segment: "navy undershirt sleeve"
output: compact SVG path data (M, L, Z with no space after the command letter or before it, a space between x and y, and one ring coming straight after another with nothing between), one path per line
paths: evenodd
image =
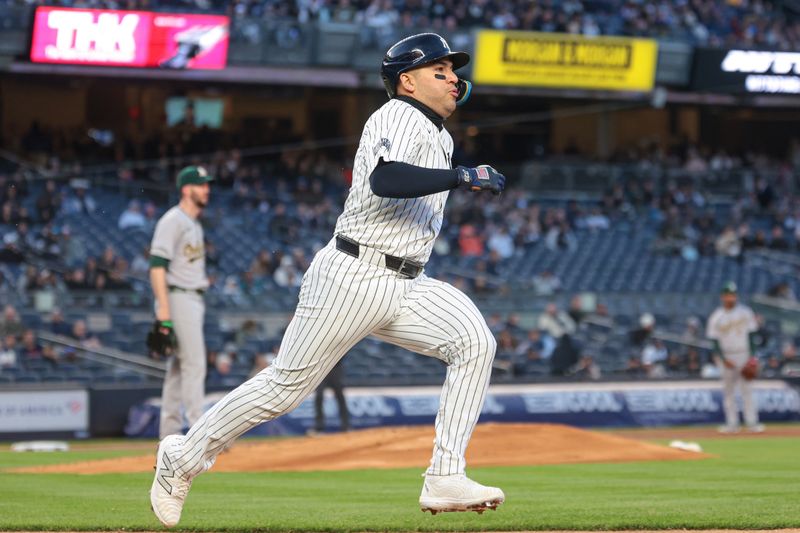
M457 169L430 169L401 162L385 162L381 159L369 177L372 192L380 197L393 198L416 198L453 189L457 187L459 183L458 173Z

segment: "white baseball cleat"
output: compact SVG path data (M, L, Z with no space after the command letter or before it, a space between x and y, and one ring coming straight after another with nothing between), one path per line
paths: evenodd
M718 428L718 432L722 434L735 434L740 432L740 427L736 426L723 425Z
M425 476L422 492L419 501L422 511L429 511L434 515L439 512L474 511L480 513L488 509L494 510L504 502L505 497L503 492L500 488L483 486L462 474L445 476Z
M164 438L159 444L156 458L155 477L150 492L151 507L156 516L165 527L172 527L178 524L185 499L191 486L191 480L187 480L176 472L169 454L179 445L183 437L178 435L171 435Z
M747 431L750 433L762 433L765 431L765 427L763 424L757 423L758 424L751 425L747 427Z

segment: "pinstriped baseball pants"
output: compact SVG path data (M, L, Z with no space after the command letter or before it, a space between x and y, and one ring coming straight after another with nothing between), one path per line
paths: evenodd
M432 475L462 474L465 469L465 450L481 411L489 381L496 343L481 314L471 300L455 287L423 275L407 280L391 270L369 264L337 250L332 240L314 259L303 280L296 312L285 333L278 355L273 364L228 394L200 418L189 431L180 452L174 457L179 473L192 477L210 468L218 453L238 437L256 425L273 419L297 407L320 383L333 366L359 341L369 335L426 356L436 357L448 365L435 424L435 436L432 460L427 472Z

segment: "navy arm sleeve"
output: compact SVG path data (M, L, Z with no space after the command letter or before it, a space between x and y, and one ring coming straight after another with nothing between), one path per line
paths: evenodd
M386 162L381 159L369 178L372 191L378 196L389 198L416 198L453 189L457 187L459 183L458 173L457 169L430 169L401 162Z

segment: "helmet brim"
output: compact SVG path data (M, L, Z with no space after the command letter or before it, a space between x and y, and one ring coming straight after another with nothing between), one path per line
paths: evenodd
M432 58L427 61L412 65L399 71L400 73L424 67L445 59L452 61L452 69L455 71L467 65L470 60L469 54L465 52L454 52L438 57Z
M467 65L470 61L470 57L468 53L464 52L455 52L445 57L451 60L453 64L453 70L459 69Z

